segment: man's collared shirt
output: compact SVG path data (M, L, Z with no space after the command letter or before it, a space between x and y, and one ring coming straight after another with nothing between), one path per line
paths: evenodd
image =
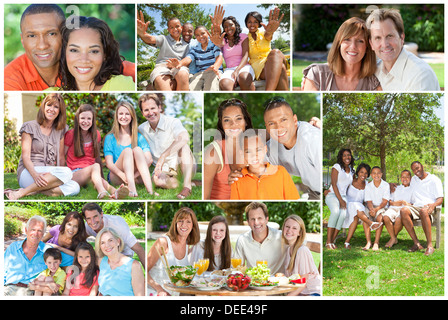
M43 271L48 268L45 264L43 256L45 251L52 246L40 241L35 254L30 261L23 251L23 244L25 240L21 240L11 243L4 252L4 285L21 283L28 284L38 276ZM62 261L61 266L63 267L73 265L73 257L62 252Z
M384 65L381 60L378 62L377 69L375 74L380 82L383 91L440 91L440 86L436 74L428 64L423 60L417 57L403 48L401 52L388 74L384 69Z
M256 266L256 260L267 260L271 274L275 274L281 270L284 259L281 241L282 234L281 230L274 229L268 226L268 234L265 240L261 243L253 239L252 232L251 230L239 236L235 248L235 255L246 261L248 269L249 268Z

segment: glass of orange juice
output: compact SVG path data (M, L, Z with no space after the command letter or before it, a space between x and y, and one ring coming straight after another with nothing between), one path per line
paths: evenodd
M194 263L193 267L198 269L197 271L197 275L201 275L202 274L204 270L203 268L203 264L201 260L199 260L195 262Z
M208 258L204 258L203 260L202 258L203 265L204 263L204 268L203 272L207 271L209 267L209 264L210 262Z
M267 266L268 264L267 260L257 260L256 263L258 265L263 264Z
M241 266L242 260L243 259L236 257L232 257L231 260L231 264L233 268L237 268L240 264Z

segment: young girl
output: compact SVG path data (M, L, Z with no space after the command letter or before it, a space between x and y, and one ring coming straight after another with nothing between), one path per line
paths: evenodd
M63 295L67 296L96 296L98 293L98 284L99 268L97 262L95 251L89 243L85 242L81 242L76 248L72 267L67 272L66 286Z
M102 199L105 197L122 198L127 196L128 191L123 185L117 190L102 178L102 171L100 155L100 147L101 137L96 125L95 109L89 104L83 104L78 109L75 115L74 124L74 128L70 130L66 133L64 142L65 146L66 161L67 165L73 172L73 180L77 182L81 187L86 185L92 181L98 193L98 199Z
M255 86L253 82L255 78L255 74L253 69L248 62L249 54L249 45L247 35L243 33L239 23L233 15L224 18L224 11L221 5L215 7L215 15L211 17L212 25L212 33L210 39L214 44L221 48L226 65L226 69L220 77L219 85L221 91L232 91L237 84L240 86L241 90L255 90ZM221 24L224 31L221 35L221 28Z
M200 259L207 258L210 260L208 271L219 270L225 269L230 267L231 262L232 250L228 225L225 217L221 216L215 216L210 221L207 230L206 238L193 247L190 259L191 264Z
M282 230L282 242L287 245L287 248L284 262L285 274L288 277L294 274L298 274L306 278L306 285L305 289L298 291L292 291L289 295L321 295L321 281L319 272L314 262L310 249L305 244L306 231L304 221L298 216L293 214L287 217L284 222Z
M136 183L143 183L146 189L149 194L159 196L153 190L152 182L149 168L153 161L150 151L149 145L145 138L138 132L138 125L136 113L134 107L128 102L122 101L118 103L115 113L112 129L106 136L104 142L104 153L106 165L110 171L107 179L113 184L126 184L129 189L129 197L137 197Z

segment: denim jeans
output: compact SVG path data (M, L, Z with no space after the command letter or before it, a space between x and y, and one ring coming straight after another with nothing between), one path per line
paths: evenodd
M346 209L342 209L341 210L339 201L335 194L336 193L331 192L326 196L325 201L325 202L329 208L331 213L328 222L328 228L334 228L338 230L340 230L341 229L345 219L346 215ZM342 198L345 201L347 201L345 195L343 195Z

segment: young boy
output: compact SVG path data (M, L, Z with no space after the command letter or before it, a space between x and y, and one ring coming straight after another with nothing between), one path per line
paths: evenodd
M156 64L150 76L150 81L154 86L156 90L167 91L177 90L180 91L189 91L189 71L187 67L182 67L181 69L171 68L167 67L167 60L171 58L182 59L189 53L189 44L181 37L183 28L179 19L177 18L171 18L167 23L169 35L165 36L161 35L154 36L147 33L146 31L149 25L149 21L145 23L143 12L140 11L139 19L137 19L137 34L144 42L150 45L155 45L160 49L156 60Z
M243 176L231 185L231 200L296 200L300 198L299 193L291 177L284 167L279 165L272 165L265 161L267 150L265 135L258 135L261 130L257 131L250 128L240 135L239 141L244 153L244 161L247 167L243 168L241 172Z
M194 34L198 44L192 48L186 57L180 61L176 59L169 59L168 66L179 69L185 66L185 67L190 66L192 62L194 62L197 70L190 79L190 89L194 91L219 91L219 77L223 70L222 65L223 59L220 48L213 44L209 39L209 35L207 29L203 26L199 26L195 28Z
M44 253L44 259L47 269L40 273L37 278L32 281L29 285L30 289L35 291L35 296L42 296L61 295L64 290L65 286L66 274L64 270L60 266L62 261L62 257L61 253L58 249L54 248L48 248Z
M390 185L382 179L382 171L380 167L376 166L372 168L371 175L373 180L365 187L365 199L367 210L363 213L359 213L358 216L363 222L367 243L363 250L368 250L371 246L371 241L370 230L376 230L374 244L372 250L377 251L379 248L379 242L382 230L383 221L383 215L390 198Z
M401 173L401 182L402 184L396 187L395 191L391 194L391 198L389 204L390 206L387 210L383 215L383 221L386 228L391 238L384 247L389 248L398 243L397 237L398 233L402 230L403 226L400 214L400 210L403 206L407 206L411 205L412 189L410 185L411 179L411 172L408 170L403 170Z

